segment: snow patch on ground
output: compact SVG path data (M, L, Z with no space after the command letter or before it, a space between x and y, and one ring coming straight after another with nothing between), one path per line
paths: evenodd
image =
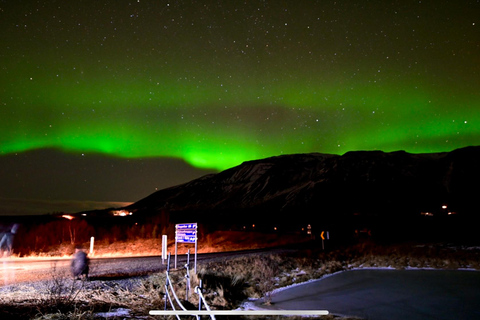
M119 308L117 309L113 309L112 311L108 312L96 313L95 316L106 318L113 317L118 317L125 316L129 317L130 315L130 310L128 309L123 308Z
M386 267L357 267L339 271L331 274L326 274L319 278L309 280L304 282L296 283L283 287L275 289L268 294L273 295L276 293L295 287L314 282L323 280L324 279L341 273L349 271L362 270L397 270L396 268L390 266ZM256 299L251 297L249 300L242 303L240 307L241 310L262 310L262 308L255 304L256 301L264 299L262 298ZM405 267L404 270L442 270L444 269L439 269L427 267ZM460 268L456 270L478 271L478 270L471 268Z
M264 310L264 309L256 305L255 305L254 301L259 300L257 299L249 299L241 304L239 307L240 308L234 309L239 311L248 310L254 310L252 311L259 310Z
M283 287L276 289L271 292L271 294L274 294L281 291L289 289L293 287L294 287L321 280L334 275L345 271L346 270L341 270L343 271L340 271L330 274L323 275L322 277L314 279L310 279L310 280L304 282L296 283Z
M291 288L309 283L322 280L331 276L332 276L348 270L343 270L331 274L327 274L319 278L313 279L311 279L307 281L299 283L295 283L287 286L276 289L270 292L270 295L274 295L274 294ZM248 300L243 302L240 306L238 310L265 310L259 306L255 304L255 302L264 299L262 298L249 298Z

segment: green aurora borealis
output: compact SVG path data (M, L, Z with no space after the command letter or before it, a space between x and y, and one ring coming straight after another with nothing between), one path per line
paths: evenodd
M42 148L55 148L74 153L99 153L128 158L166 157L183 159L195 167L222 170L239 164L243 161L283 154L313 152L342 154L354 150L404 150L415 153L448 151L480 142L480 64L479 3L474 1L410 2L357 2L292 1L212 2L207 3L143 1L107 1L64 3L54 1L43 4L32 1L0 5L1 44L0 55L0 155Z

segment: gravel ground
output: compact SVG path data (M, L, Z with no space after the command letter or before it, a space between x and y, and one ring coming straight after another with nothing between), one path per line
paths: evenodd
M107 291L113 291L130 290L139 285L145 276L165 269L158 257L147 257L132 259L92 259L90 266L90 281L73 280L69 269L70 261L66 259L53 262L49 261L7 261L0 265L0 275L3 280L0 284L0 303L29 301L47 298L53 289L58 289L59 284L65 292L73 288L82 288L82 292Z
M75 280L71 277L26 282L0 287L0 318L17 319L56 319L83 318L86 314L89 319L98 319L102 318L115 319L131 319L147 319L146 312L140 313L138 317L132 314L130 309L125 309L125 313L117 314L124 302L112 298L130 291L141 284L144 276L137 276L123 279L86 281L80 280Z
M51 279L48 280L32 281L0 287L0 296L3 298L8 298L12 300L16 300L34 299L40 298L42 294L47 294L55 283L55 280ZM86 281L78 280L74 281L71 277L60 279L65 287L69 288L73 286L79 287L82 286L84 290L88 291L99 290L119 290L117 289L131 290L140 284L144 276L139 276L124 279L104 280L96 280Z
M10 260L4 259L0 266L0 287L27 282L43 281L51 279L56 276L69 277L70 273L70 259L46 260L32 260L12 259ZM163 270L165 267L162 263L160 258L156 257L142 257L140 258L124 258L92 259L90 265L90 277L94 280L110 280L143 275Z

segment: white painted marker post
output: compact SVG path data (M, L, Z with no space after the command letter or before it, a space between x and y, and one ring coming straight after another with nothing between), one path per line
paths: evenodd
M162 264L164 264L167 257L167 235L162 235Z
M94 237L91 237L90 242L90 254L93 255L94 249Z

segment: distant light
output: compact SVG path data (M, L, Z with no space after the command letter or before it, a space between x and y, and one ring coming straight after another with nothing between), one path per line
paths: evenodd
M442 205L442 209L447 209L447 205Z
M113 216L122 216L120 217L129 216L133 214L133 213L126 210L114 210L116 211L112 211Z
M433 216L433 213L429 212L421 212L421 215L426 216Z
M70 215L63 215L60 217L70 220L74 219L74 217Z

